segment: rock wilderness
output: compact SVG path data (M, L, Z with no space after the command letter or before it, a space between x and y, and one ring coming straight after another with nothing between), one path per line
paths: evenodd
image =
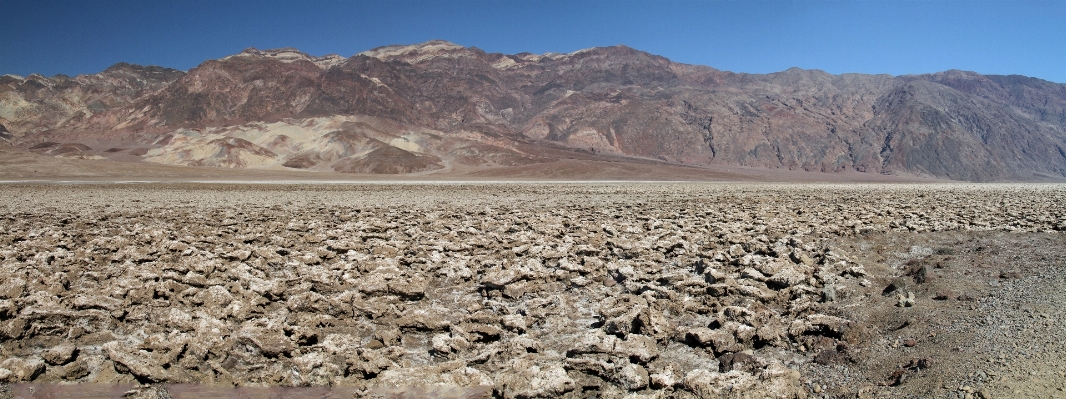
M681 64L624 46L593 48L566 54L492 54L440 40L415 45L381 47L346 58L336 55L313 57L293 49L255 50L205 62L187 72L119 63L94 76L0 76L0 143L58 157L131 160L161 164L269 169L294 169L371 174L439 173L476 168L503 168L548 163L561 158L652 161L701 167L746 166L781 170L827 172L847 171L977 181L1062 179L1066 174L1066 85L1020 76L983 75L955 70L926 75L831 75L820 71L795 69L763 75L726 72L703 66Z

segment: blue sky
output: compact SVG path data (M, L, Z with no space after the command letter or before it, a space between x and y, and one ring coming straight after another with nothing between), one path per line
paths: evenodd
M637 1L366 1L344 0L289 1L183 0L94 1L0 0L0 73L92 74L121 61L187 70L208 59L230 55L249 47L263 48L294 47L313 55L335 53L348 56L374 47L442 39L492 52L568 52L589 47L623 44L677 61L737 72L764 73L795 67L838 73L886 73L897 75L960 69L989 74L1022 74L1066 84L1066 0L1026 2L1004 1Z

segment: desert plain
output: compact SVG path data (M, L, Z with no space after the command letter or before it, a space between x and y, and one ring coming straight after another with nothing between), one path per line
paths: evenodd
M1066 186L1055 184L790 184L679 182L456 182L300 183L4 183L0 193L0 397L358 397L875 398L940 398L1066 397Z

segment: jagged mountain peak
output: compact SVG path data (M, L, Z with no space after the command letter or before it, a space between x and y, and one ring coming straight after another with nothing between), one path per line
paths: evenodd
M1027 179L1034 175L1066 177L1066 85L1020 77L988 75L953 70L934 74L901 76L852 74L834 75L820 70L794 68L770 74L733 73L704 66L682 64L623 45L587 48L567 53L489 53L440 39L416 44L379 47L346 59L337 55L314 57L293 48L262 50L253 48L194 68L175 81L127 71L145 67L117 63L107 72L73 79L0 76L0 120L18 145L28 148L42 142L107 142L117 148L140 146L139 155L151 148L149 162L350 171L376 170L429 171L441 166L536 163L560 147L582 152L574 157L609 155L700 166L727 165L827 172L855 170L874 173L927 175L968 180ZM259 147L224 146L240 139ZM403 163L401 168L384 167L382 161ZM381 128L371 131L359 126L370 122ZM218 159L196 158L204 154L221 154Z
M585 48L566 53L547 52L540 56L544 58L550 58L556 60L562 60L587 56L645 56L662 58L643 51L638 50L628 46L622 45L615 45L611 46L598 46Z
M151 65L146 66L121 62L109 67L96 76L107 76L118 77L123 75L144 78L166 82L170 82L179 78L186 73L185 72L175 69Z
M307 53L291 47L286 47L261 50L254 47L249 47L236 54L229 55L222 60L243 57L260 57L276 59L283 61L293 62L299 60L309 60L312 58Z
M106 68L103 72L107 72L127 70L139 68L142 66L138 65L132 64L125 62L118 62Z
M396 60L415 64L440 57L454 58L474 55L472 48L468 48L445 40L432 40L422 43L407 45L392 45L375 48L356 54L379 59L383 61L392 61Z
M324 69L327 69L333 66L338 65L346 61L347 58L337 54L329 54L319 57L314 57L313 62L320 67Z
M223 61L249 57L274 59L286 63L290 63L300 61L307 61L313 63L321 68L325 69L344 62L346 58L336 54L330 54L319 57L312 56L295 48L285 47L286 48L268 49L262 50L254 48L248 48L237 54L228 56L221 59Z
M519 68L546 62L567 62L594 59L605 60L611 58L612 62L629 63L639 63L646 62L655 63L665 66L672 64L668 59L648 53L623 45L616 45L612 46L590 47L566 53L549 52L538 54L523 52L511 55L499 54L499 58L492 62L492 66L502 70Z
M978 79L983 79L985 75L980 74L976 72L954 69L938 72L931 75L939 77L961 78Z

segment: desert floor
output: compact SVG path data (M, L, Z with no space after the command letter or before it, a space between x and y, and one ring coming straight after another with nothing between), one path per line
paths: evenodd
M238 184L223 183L0 183L0 381L0 397L374 397L839 397L1066 398L1066 184L860 184L461 182L432 183Z
M137 157L98 160L46 155L8 146L0 142L0 183L31 182L172 182L260 182L311 183L403 182L586 181L688 181L721 182L834 182L843 183L866 182L870 183L917 182L936 183L936 179L911 176L899 176L851 171L823 173L722 165L696 167L630 157L618 157L560 151L545 152L552 161L520 166L457 166L444 171L404 174L362 174L303 170L288 168L235 168L181 166L143 162Z

